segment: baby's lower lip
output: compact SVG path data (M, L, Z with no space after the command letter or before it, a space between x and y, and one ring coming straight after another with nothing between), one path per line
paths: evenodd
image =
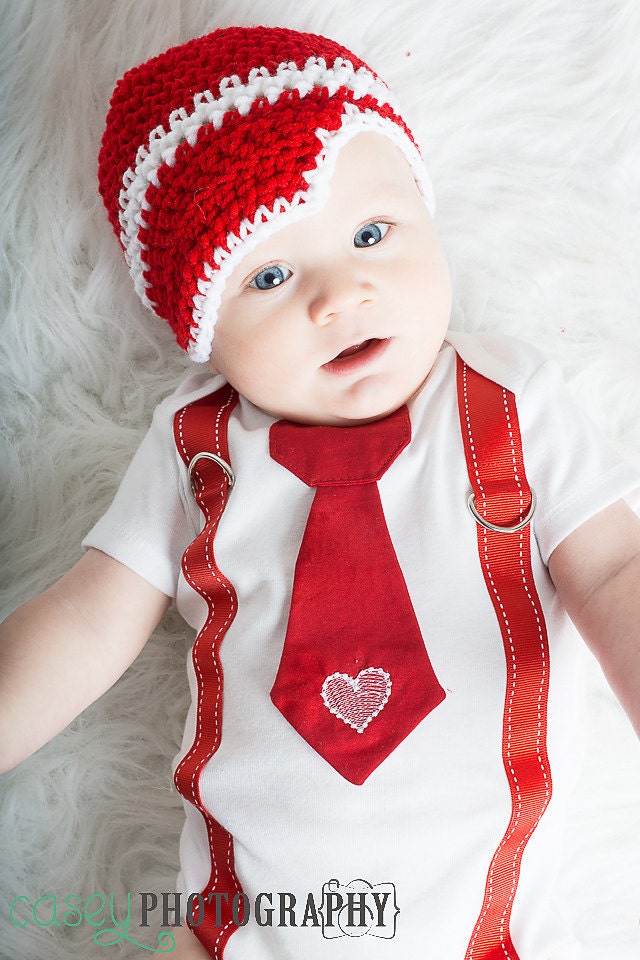
M374 339L367 340L348 348L332 360L323 365L323 369L327 370L332 373L341 374L351 373L363 367L373 360L377 359L388 347L390 339Z

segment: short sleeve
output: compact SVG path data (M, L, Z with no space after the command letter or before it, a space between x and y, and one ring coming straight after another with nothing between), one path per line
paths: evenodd
M538 505L533 525L543 559L546 563L554 549L573 531L587 520L619 499L626 499L635 510L639 506L640 476L633 466L622 459L609 442L571 396L564 382L559 366L555 361L547 360L534 373L524 388L518 408L527 475L530 485L536 492Z
M166 401L156 408L150 428L142 441L125 474L111 506L83 540L82 546L97 548L130 568L168 596L175 597L182 555L197 533L186 505L173 436L173 410L176 405Z

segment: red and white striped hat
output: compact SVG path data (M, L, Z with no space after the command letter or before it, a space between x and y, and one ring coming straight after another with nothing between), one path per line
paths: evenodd
M171 325L178 343L196 361L205 362L210 354L216 318L225 281L244 254L281 227L323 207L338 149L359 131L376 131L389 137L405 154L428 208L433 211L433 197L425 164L387 86L365 63L332 40L283 28L229 27L179 45L127 72L114 89L99 158L99 187L112 225L121 243L137 293L144 302Z

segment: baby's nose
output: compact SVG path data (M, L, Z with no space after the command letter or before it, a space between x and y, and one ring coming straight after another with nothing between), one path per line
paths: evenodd
M373 284L358 273L350 269L343 269L339 271L333 271L320 280L309 301L309 316L312 322L321 327L332 322L341 315L353 311L374 301L375 297L375 290Z

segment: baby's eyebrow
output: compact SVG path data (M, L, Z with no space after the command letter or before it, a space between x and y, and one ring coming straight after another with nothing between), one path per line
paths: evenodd
M388 198L392 200L405 201L411 200L405 184L381 179L372 183L365 196L365 202L375 203ZM417 189L417 183L414 182Z

